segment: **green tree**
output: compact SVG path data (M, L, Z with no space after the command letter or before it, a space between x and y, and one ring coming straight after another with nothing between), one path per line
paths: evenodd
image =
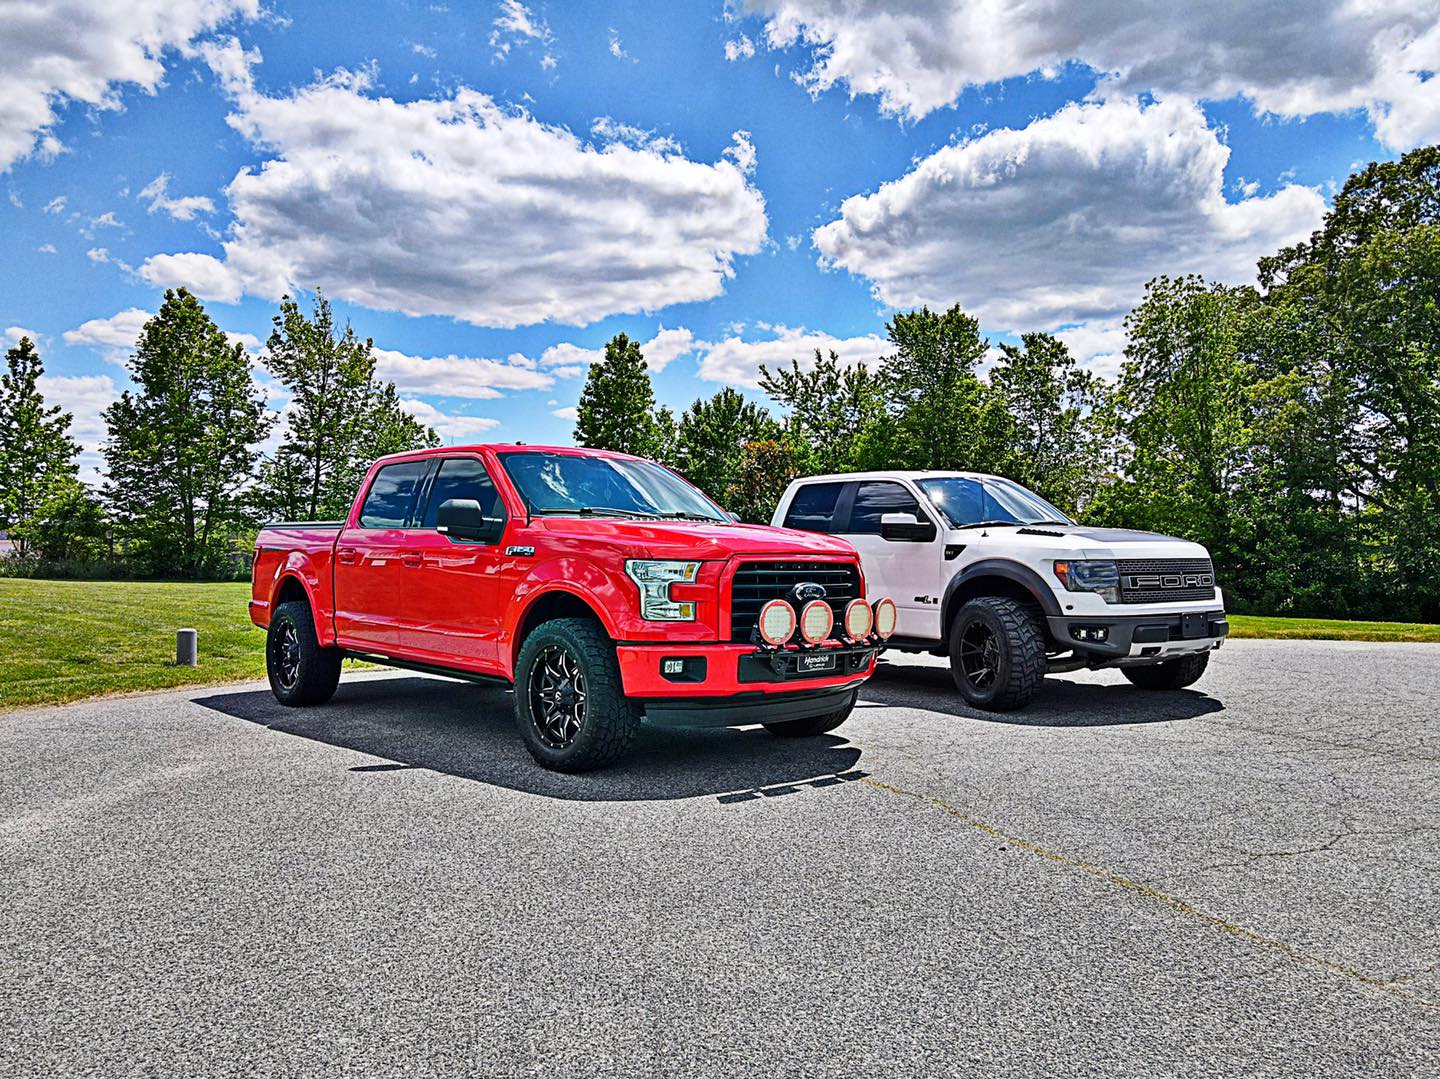
M842 364L834 350L824 357L817 348L813 365L804 370L794 358L788 369L782 367L773 372L761 366L760 386L774 401L790 411L787 422L792 443L806 448L806 471L817 473L841 472L857 468L857 448L865 433L885 418L885 388L883 379L863 364Z
M1204 543L1211 551L1223 575L1233 586L1243 544L1248 542L1244 516L1236 512L1235 493L1248 459L1247 395L1255 376L1245 350L1247 321L1259 301L1254 289L1226 287L1191 276L1156 279L1147 285L1145 297L1125 321L1129 339L1118 387L1117 414L1129 447L1124 481L1103 489L1093 516L1112 523L1171 532Z
M580 397L574 439L579 446L606 449L664 460L671 455L674 421L667 410L658 415L649 371L638 343L621 332L606 344L602 361L591 366Z
M25 528L41 504L75 476L79 447L69 434L72 415L46 403L37 383L43 374L42 360L29 337L23 337L7 351L5 372L0 375L0 529L13 532L17 555L29 554L30 538Z
M28 553L45 562L61 563L99 559L106 551L108 524L103 507L90 488L72 476L57 481L24 524L17 527L15 536L25 542Z
M977 375L977 368L989 348L988 340L980 336L978 322L956 305L942 313L924 309L896 314L885 327L896 352L883 360L884 386L890 413L889 422L866 434L864 455L871 467L998 470L1005 442L1007 421L1003 409Z
M377 381L372 339L361 340L350 325L337 329L329 301L319 292L309 318L289 296L282 298L262 363L290 393L281 446L265 466L252 500L263 515L295 519L340 518L345 514L371 461L383 454L441 444L436 433L413 418L400 403L393 384Z
M790 439L782 437L747 441L742 448L735 477L726 489L722 504L745 522L768 524L787 485L801 473L802 452Z
M1385 617L1440 617L1440 363L1440 146L1415 150L1396 161L1372 164L1348 179L1320 229L1310 238L1260 263L1266 302L1287 324L1304 326L1304 332L1292 334L1287 363L1276 364L1280 374L1297 373L1323 386L1332 408L1306 417L1324 425L1345 420L1342 436L1327 443L1337 450L1335 473L1327 491L1345 510L1358 541L1368 552L1359 573L1366 580L1364 603Z
M739 391L726 386L711 398L698 400L683 413L677 426L676 467L693 483L722 505L741 478L747 444L763 440L773 440L779 436L779 426L764 408L745 399Z
M108 474L105 496L146 571L196 577L215 569L238 515L241 490L253 475L258 453L255 447L271 426L242 345L231 345L191 293L180 289L167 292L158 313L146 323L128 366L134 385L104 412L109 434L104 450Z
M1101 380L1078 365L1063 342L1046 333L1024 333L1021 345L1001 344L1002 357L990 373L989 384L1010 423L1002 470L1006 475L1038 492L1055 504L1073 513L1094 489L1105 462L1104 388Z

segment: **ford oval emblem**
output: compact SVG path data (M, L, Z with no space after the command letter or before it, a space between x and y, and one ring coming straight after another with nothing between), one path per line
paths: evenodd
M790 594L797 604L802 605L817 600L822 600L826 598L827 593L824 586L815 582L800 582L793 587Z

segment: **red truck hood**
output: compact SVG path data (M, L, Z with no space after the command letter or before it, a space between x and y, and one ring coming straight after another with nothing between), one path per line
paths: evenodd
M819 555L856 557L854 550L847 542L827 536L761 525L741 524L708 524L700 522L662 522L608 518L548 517L532 519L532 527L540 527L559 537L573 537L589 543L604 543L622 551L626 557L648 557L705 560L723 560L735 555L756 555L780 558L801 558Z

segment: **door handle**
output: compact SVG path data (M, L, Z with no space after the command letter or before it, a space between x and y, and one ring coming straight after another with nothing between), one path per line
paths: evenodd
M419 568L422 564L422 556L417 553L406 553L402 555L402 562L405 567L412 568Z
M356 552L354 549L347 548L337 550L336 555L338 562L342 564L351 565L356 562Z

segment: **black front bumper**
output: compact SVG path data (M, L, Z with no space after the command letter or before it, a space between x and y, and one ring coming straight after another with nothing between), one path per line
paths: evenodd
M1175 643L1193 645L1195 650L1214 646L1228 635L1229 629L1224 610L1214 610L1168 614L1111 615L1076 617L1061 615L1047 618L1050 634L1057 647L1072 647L1077 654L1101 662L1129 659L1144 660L1159 656ZM1093 639L1093 633L1102 628L1106 634L1103 641Z
M643 700L645 722L656 726L731 727L796 720L831 714L849 705L854 698L863 680L862 676L853 682L819 689L780 693L753 691L722 697L699 697L660 699Z

